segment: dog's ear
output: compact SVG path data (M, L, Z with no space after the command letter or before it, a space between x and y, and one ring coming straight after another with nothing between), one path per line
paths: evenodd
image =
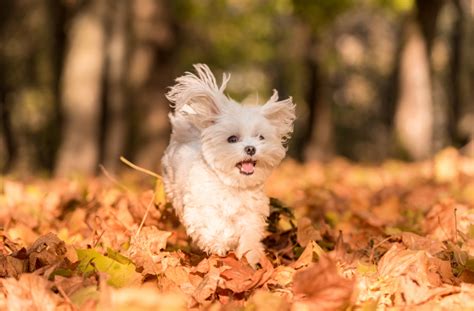
M204 128L212 124L217 116L222 112L228 100L223 92L231 75L224 74L221 86L219 87L213 74L207 65L203 64L193 65L198 75L188 72L182 76L177 78L176 83L166 95L167 99L172 103L171 107L175 108L175 112L179 113L183 115L199 128Z
M278 101L278 92L275 90L273 90L273 94L269 100L263 105L262 110L263 114L276 128L282 140L282 142L286 142L290 137L290 136L293 131L293 124L296 117L295 114L295 106L292 101L292 98L290 97L284 100Z

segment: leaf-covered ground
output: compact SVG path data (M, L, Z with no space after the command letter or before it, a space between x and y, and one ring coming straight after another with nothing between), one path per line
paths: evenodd
M191 245L169 206L162 204L162 189L136 180L136 175L90 179L48 180L21 180L4 176L0 184L0 310L182 310L189 309L226 310L347 310L419 309L446 310L474 309L474 159L465 158L449 148L430 161L409 164L390 161L377 166L359 166L339 159L324 165L317 163L302 165L286 161L268 182L268 193L273 199L268 234L265 240L267 256L256 271L230 253L226 258L204 255Z

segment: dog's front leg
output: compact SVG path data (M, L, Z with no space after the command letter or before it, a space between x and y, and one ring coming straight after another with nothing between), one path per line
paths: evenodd
M265 224L263 220L259 218L257 219L247 219L247 222L243 223L241 227L241 232L238 244L236 251L236 255L241 259L244 255L251 266L255 267L256 265L264 255L264 248L261 242L262 238L263 240Z

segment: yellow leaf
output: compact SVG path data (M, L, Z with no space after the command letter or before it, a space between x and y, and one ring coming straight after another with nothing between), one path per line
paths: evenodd
M160 208L164 208L164 207L166 203L166 196L163 182L161 178L157 178L156 180L155 187L155 197L154 201L155 205L159 206Z

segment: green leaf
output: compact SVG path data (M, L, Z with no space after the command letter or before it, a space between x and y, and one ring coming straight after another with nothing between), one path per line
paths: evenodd
M122 264L133 264L133 262L128 258L116 251L110 248L107 248L107 257L108 257Z
M126 258L128 262L123 261L124 256L120 255L120 262L114 258L106 256L93 249L78 249L77 253L80 263L77 269L83 273L89 273L95 271L103 272L109 275L108 284L115 287L122 287L136 283L138 283L141 279L141 275L135 271L135 265ZM113 251L113 257L118 258L117 253Z
M48 278L49 280L53 280L54 278L54 276L59 275L59 276L68 277L72 276L73 273L72 272L70 269L61 268L57 268L50 274Z

